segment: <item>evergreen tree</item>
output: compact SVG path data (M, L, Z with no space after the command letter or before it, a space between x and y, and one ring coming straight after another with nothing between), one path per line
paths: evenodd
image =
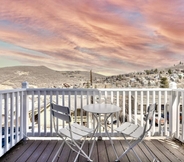
M169 74L172 74L172 72L170 68L168 71Z
M151 83L149 79L148 84L148 86L151 86Z
M166 77L162 77L160 81L160 88L169 88L169 83L167 78Z
M154 73L158 73L158 69L156 69L155 68Z

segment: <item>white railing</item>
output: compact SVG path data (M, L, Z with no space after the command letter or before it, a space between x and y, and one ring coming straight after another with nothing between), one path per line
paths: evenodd
M24 98L26 91L26 89L22 89L18 90L19 89L15 90L12 90L0 91L0 131L1 129L0 137L1 141L0 150L0 156L1 156L5 153L11 148L15 145L22 139L24 138L24 134L26 134L25 129L26 125L24 125L24 121L27 119L25 119L23 114L25 114L24 110L25 105L23 104Z
M48 137L55 136L52 124L50 109L50 103L54 102L65 106L69 106L73 115L73 121L83 123L90 127L95 127L96 124L92 114L84 112L82 108L84 106L91 103L108 103L117 105L121 108L121 112L115 114L110 118L108 126L109 128L109 132L114 136L118 135L112 130L123 122L127 121L131 121L137 124L143 125L144 121L144 114L149 104L153 103L157 103L157 108L155 117L153 119L154 124L149 135L158 137L163 136L174 137L184 142L184 119L179 119L184 116L184 89L109 89L37 89L23 88L23 89L0 91L0 118L2 122L0 125L0 129L3 130L0 136L3 140L0 149L0 156L1 156L17 143L25 137ZM99 130L99 135L105 136L103 126ZM58 123L58 127L63 127L64 123ZM103 120L103 116L101 116L101 120Z

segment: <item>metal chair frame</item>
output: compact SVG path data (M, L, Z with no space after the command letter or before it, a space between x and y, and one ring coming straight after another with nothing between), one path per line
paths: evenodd
M147 135L151 128L153 124L153 118L155 113L156 105L157 104L152 104L148 106L147 112L145 116L145 122L144 127L134 124L130 122L126 122L122 124L117 128L115 130L123 135L124 138L128 145L128 148L114 161L119 162L121 158L125 155L131 150L132 150L135 155L140 162L141 162L141 160L137 153L135 152L134 147L138 145L138 143L142 142L142 143L151 155L153 157L153 161L159 161L149 148L145 143L143 139ZM132 137L135 140L131 140L130 142L127 141L126 136ZM148 124L149 122L149 126L148 128Z
M53 123L56 134L60 137L63 141L61 145L55 155L52 161L53 162L55 160L64 144L65 143L74 151L77 153L74 162L77 161L79 155L81 155L87 159L88 161L92 161L90 157L83 151L83 147L87 137L91 137L90 138L91 141L94 136L94 129L89 128L85 126L77 124L78 123L71 123L70 108L52 103L51 104L51 108ZM64 128L58 129L57 125L58 121L59 120L63 120L63 124L64 122L66 125Z

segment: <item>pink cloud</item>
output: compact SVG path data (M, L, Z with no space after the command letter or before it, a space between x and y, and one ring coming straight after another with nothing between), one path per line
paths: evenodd
M43 0L27 1L19 0L15 1L7 0L1 2L0 13L0 41L2 41L16 45L22 48L42 53L42 56L36 56L28 54L24 51L16 52L5 50L17 60L29 62L35 64L43 64L53 67L57 64L62 69L72 68L85 69L89 69L93 67L102 73L113 73L127 72L149 68L172 65L182 58L184 45L184 32L183 28L184 24L184 10L180 7L184 5L183 0L164 0L144 1L136 0L128 1L116 0L100 1L96 0L92 1L80 0L81 1L69 0L65 0L61 1L57 0Z

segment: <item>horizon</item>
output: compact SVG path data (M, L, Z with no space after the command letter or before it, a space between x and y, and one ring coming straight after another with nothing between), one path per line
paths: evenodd
M88 70L90 71L86 70L62 70L54 69L50 67L48 67L44 65L18 65L12 66L0 67L0 69L3 68L14 68L18 67L16 68L21 67L44 67L54 71L61 72L77 72L75 71L84 72L89 72L89 74L91 70L93 74L94 73L96 73L97 74L105 76L103 77L108 77L121 75L135 73L146 72L148 69L148 71L152 70L156 70L157 69L158 71L162 71L168 69L166 70L171 69L178 67L177 68L181 66L183 66L184 69L184 63L182 62L181 62L177 64L172 65L174 66L167 67L155 68L145 69L141 71L133 71L126 73L115 74L107 75L102 74L95 71L93 71L93 69Z
M107 76L142 71L148 69L152 69L172 66L182 61L184 54L184 38L182 37L184 34L184 0L153 0L147 1L143 0L137 1L138 0L126 1L116 0L88 1L84 0L78 1L72 1L62 0L62 2L54 0L20 1L6 1L1 2L0 19L0 68L4 67L21 66L45 66L51 69L61 71L88 71L92 69L93 72Z

